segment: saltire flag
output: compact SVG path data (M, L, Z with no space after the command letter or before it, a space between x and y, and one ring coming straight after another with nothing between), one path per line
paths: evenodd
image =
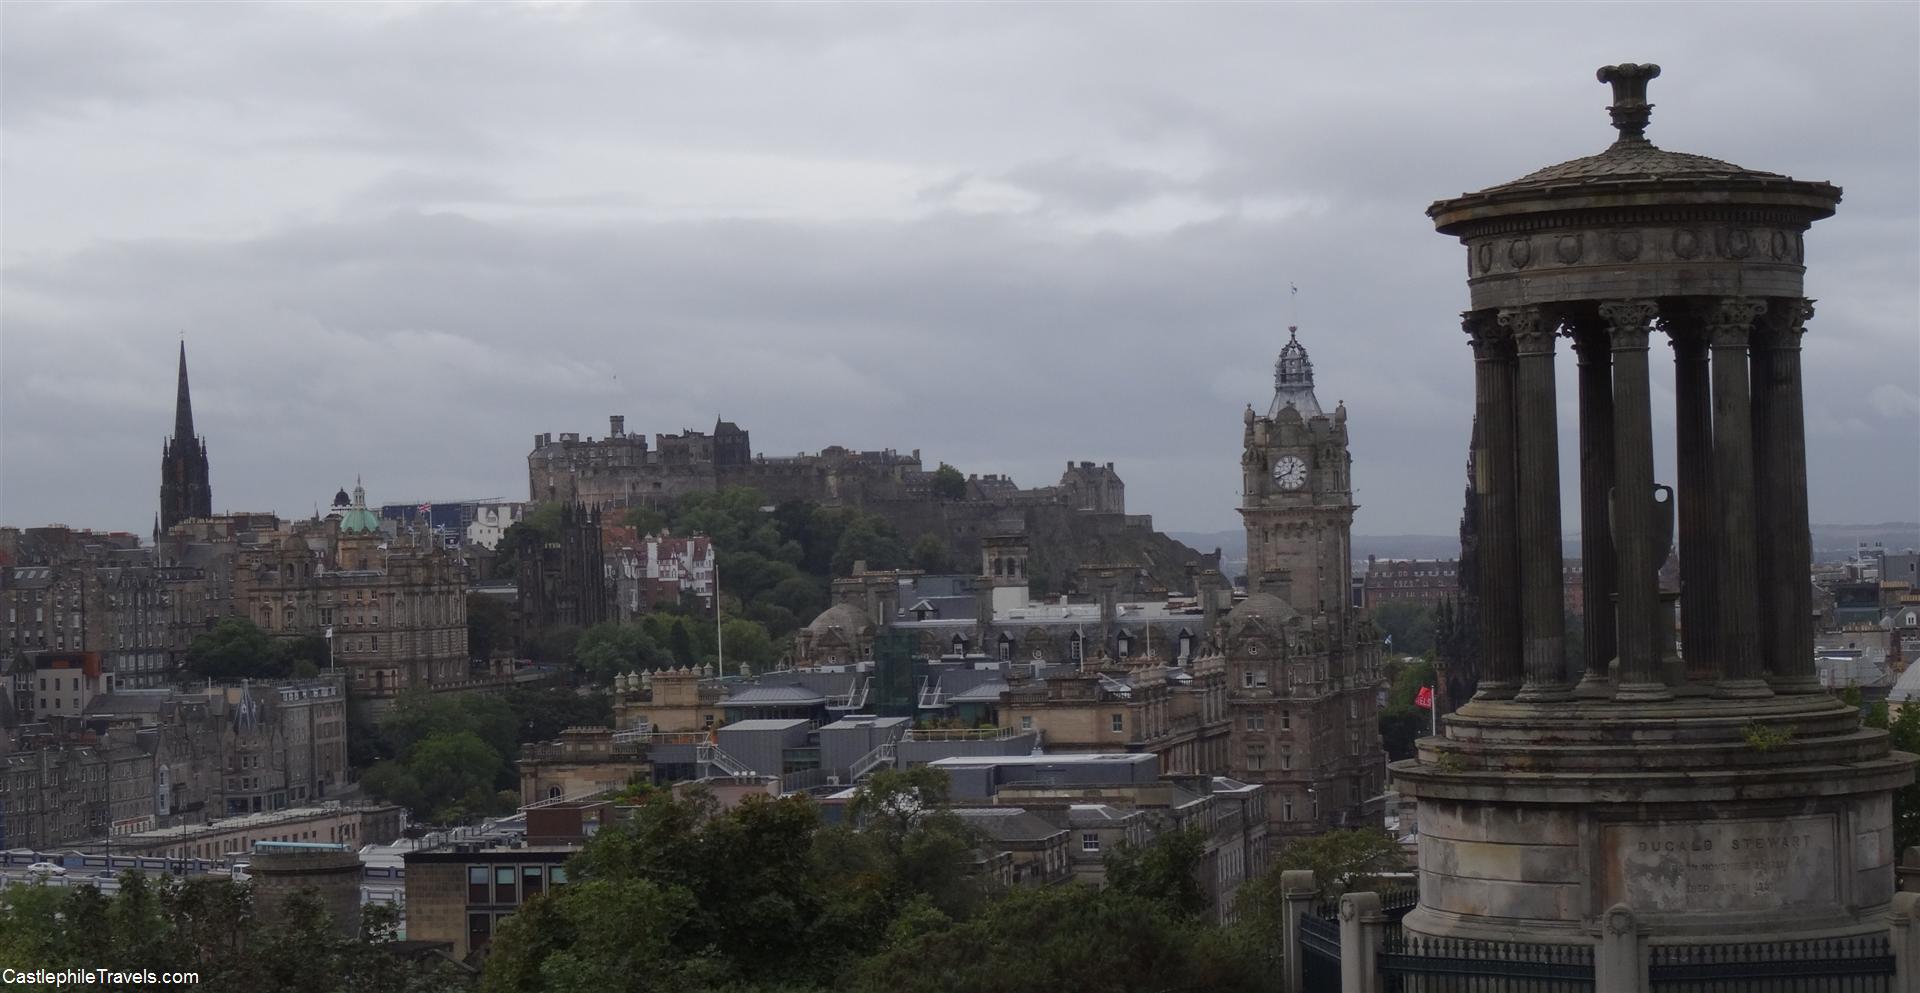
M1433 688L1429 686L1422 686L1418 692L1414 702L1417 708L1433 710L1434 702Z

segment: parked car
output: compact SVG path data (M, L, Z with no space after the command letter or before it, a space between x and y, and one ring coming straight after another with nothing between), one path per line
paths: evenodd
M38 875L65 876L68 870L62 866L51 862L41 861L30 864L27 868L28 872Z

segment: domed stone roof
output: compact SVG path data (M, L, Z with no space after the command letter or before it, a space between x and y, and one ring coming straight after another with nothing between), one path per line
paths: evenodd
M1638 185L1714 186L1731 185L1746 187L1755 183L1832 188L1825 183L1799 183L1782 174L1749 169L1709 156L1660 149L1645 137L1653 104L1646 100L1647 83L1661 74L1658 65L1628 63L1599 69L1598 79L1613 85L1616 102L1608 108L1618 135L1612 145L1600 153L1576 158L1539 169L1515 180L1435 204L1428 214L1436 216L1472 201L1502 198L1501 194L1527 194L1560 187Z
M1265 592L1254 592L1228 613L1228 626L1230 630L1237 630L1249 624L1258 623L1277 626L1297 617L1297 611L1286 601L1273 594Z
M827 633L837 627L844 633L851 634L869 626L869 622L862 612L851 604L841 603L828 608L807 625L807 629L811 634L819 635Z
M337 491L331 506L337 509L344 509L350 506L351 502L347 492L343 487Z
M1692 179L1788 179L1780 174L1751 170L1708 156L1664 150L1643 139L1621 139L1601 153L1574 159L1541 169L1511 182L1486 189L1481 193L1492 193L1538 187L1600 181Z

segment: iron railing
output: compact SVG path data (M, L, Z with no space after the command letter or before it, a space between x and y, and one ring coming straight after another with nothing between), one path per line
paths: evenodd
M1301 916L1298 926L1302 993L1341 993L1341 935L1336 903L1329 900L1318 900Z
M1406 933L1395 925L1384 935L1379 962L1382 993L1476 993L1483 990L1498 990L1502 993L1587 993L1594 990L1593 946L1589 945L1556 945L1425 936Z
M893 740L883 742L849 767L849 782L857 782L869 773L882 766L891 767L895 761L897 746Z
M1672 993L1875 993L1891 993L1896 965L1887 933L1848 937L1760 943L1676 945L1653 945L1649 950L1648 980L1650 989Z

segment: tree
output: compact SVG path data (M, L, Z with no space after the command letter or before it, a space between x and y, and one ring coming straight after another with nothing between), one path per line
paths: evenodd
M418 786L418 806L411 808L415 814L440 823L460 822L474 815L499 812L498 785L507 770L500 754L473 732L443 732L432 735L416 745L407 761L407 771Z
M637 507L627 510L619 522L624 526L632 528L641 535L656 535L667 529L668 523L667 516L656 510L644 507Z
M229 616L221 619L213 629L195 638L188 649L186 667L195 675L216 681L229 682L246 678L263 679L281 678L289 673L290 666L286 653L274 639L247 618L239 616Z
M1294 841L1283 850L1276 865L1268 871L1275 873L1290 869L1311 869L1323 890L1333 893L1367 889L1374 885L1381 874L1405 870L1405 856L1397 841L1377 828L1334 831Z
M962 500L966 494L966 480L962 473L952 465L942 462L931 478L931 493L942 500Z
M1200 880L1205 854L1205 836L1197 827L1162 834L1143 846L1124 840L1104 857L1107 884L1117 891L1164 903L1169 913L1181 920L1198 920L1212 909Z
M1865 721L1866 726L1888 730L1893 749L1911 753L1920 753L1920 705L1904 705L1890 719L1887 703L1877 703ZM1897 789L1893 794L1894 832L1894 851L1904 851L1911 846L1920 845L1920 782Z
M726 665L733 667L745 662L754 670L764 669L775 660L776 654L773 642L766 628L754 621L742 619L727 619L722 626Z
M1009 990L1097 990L1109 993L1163 993L1174 990L1253 991L1267 988L1258 960L1216 927L1181 920L1162 902L1118 889L1066 886L1015 889L996 899L974 918L942 929L937 919L924 914L893 933L886 947L854 969L846 986L854 990L896 993L998 993Z
M837 576L851 575L855 563L864 561L869 569L892 569L904 564L906 557L905 550L889 525L875 516L862 514L847 524L834 548L831 564L833 574Z
M1392 651L1398 654L1422 656L1434 647L1434 607L1425 603L1412 600L1388 600L1372 608L1369 613L1370 618L1379 629L1391 638Z
M518 688L508 691L501 697L511 710L520 743L552 740L565 728L580 726L612 726L613 720L611 702L607 694L595 692L584 695L563 687L547 686L535 688Z
M676 618L669 629L667 641L673 660L680 665L692 665L699 661L694 647L694 638L684 618Z
M937 535L930 533L921 536L913 545L909 556L910 566L930 574L946 573L952 570L952 555L947 543Z
M569 625L557 625L538 631L524 647L531 659L543 664L554 665L568 664L572 661L576 644L582 633L580 628Z
M447 993L468 988L467 980L445 963L422 963L396 957L386 946L394 939L393 912L372 908L363 914L361 933L344 938L334 930L322 904L311 895L294 895L271 920L254 914L249 888L224 880L157 877L128 872L120 876L118 892L109 897L90 884L58 889L41 884L16 884L0 888L0 969L59 971L87 967L116 971L195 971L200 979L194 989L217 993L240 993L267 989L297 993Z
M616 676L624 673L655 668L663 656L657 646L639 626L607 622L589 628L583 632L574 647L574 663L596 684L610 684Z

